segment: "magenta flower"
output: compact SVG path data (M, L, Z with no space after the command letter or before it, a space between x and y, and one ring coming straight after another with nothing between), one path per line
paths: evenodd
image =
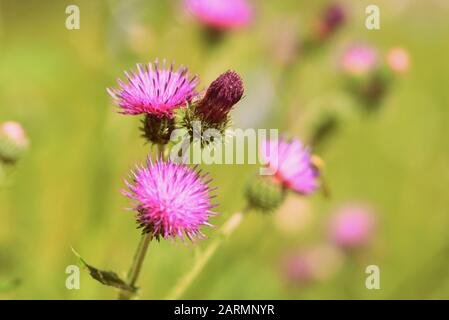
M247 25L250 21L252 17L252 11L246 0L185 0L185 5L186 9L199 19L205 25L215 29L224 30L240 28Z
M204 225L212 226L208 221L210 216L216 215L210 210L217 205L211 205L211 199L215 197L208 194L213 190L208 185L212 180L206 180L207 174L200 174L201 171L197 171L186 166L160 160L153 161L148 157L146 166L136 166L135 170L131 172L130 181L126 181L129 190L122 193L137 203L132 209L138 211L137 218L138 222L145 232L150 232L154 237L173 238L178 237L183 240L184 235L192 241L196 238L201 239L205 237L199 228Z
M268 140L263 143L261 148L262 152L261 156L269 168L275 172L275 179L287 188L289 188L298 193L307 194L313 193L319 186L318 180L319 172L312 163L311 155L309 149L304 147L300 141L296 139L291 140L290 142L283 139L278 140Z
M344 54L341 61L341 65L343 69L347 74L356 76L366 74L373 70L376 67L378 60L376 51L372 48L367 46L360 45L356 45L349 48Z
M189 80L188 69L180 66L177 71L173 71L173 61L171 64L169 70L166 66L166 61L164 58L162 67L160 70L157 58L153 65L149 63L143 67L140 63L137 66L138 71L136 74L132 69L129 73L125 71L125 74L128 81L125 83L118 78L119 89L114 89L108 88L107 90L118 105L120 113L133 115L144 114L149 114L158 117L167 117L172 118L174 115L173 110L186 105L197 95L195 88L199 79L195 76Z
M243 83L241 77L236 72L229 70L221 75L210 84L204 97L198 104L195 111L200 115L202 119L210 123L219 123L226 121L228 114L233 106L242 98L244 91Z
M341 247L350 249L360 247L368 243L371 238L372 238L375 227L375 216L372 210L366 206L351 204L338 209L331 219L329 234L332 241L337 245Z

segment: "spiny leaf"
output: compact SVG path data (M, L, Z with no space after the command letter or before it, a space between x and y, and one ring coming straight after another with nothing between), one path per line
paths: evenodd
M128 291L134 293L137 291L137 288L129 285L123 280L113 271L106 271L100 270L90 265L72 248L72 251L78 259L80 264L83 268L87 269L91 277L104 285L114 287L119 289Z

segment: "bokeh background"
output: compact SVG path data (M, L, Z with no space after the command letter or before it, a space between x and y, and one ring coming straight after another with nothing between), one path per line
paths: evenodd
M237 127L276 128L307 140L309 121L317 110L330 107L357 109L356 103L345 90L337 65L339 52L346 44L359 41L369 43L383 53L393 46L402 46L410 52L411 67L407 74L398 77L376 113L353 112L345 117L338 131L315 151L326 163L326 181L332 193L327 198L319 193L308 198L291 195L279 211L268 216L250 212L235 233L227 239L183 297L194 299L313 299L449 298L449 186L448 104L449 3L443 0L421 1L340 1L349 11L347 23L319 49L286 65L283 58L289 44L289 34L294 38L307 34L312 20L328 2L287 0L272 1L254 0L255 18L249 27L230 33L213 46L205 41L200 24L184 12L179 1L87 1L0 0L0 121L13 120L21 122L31 142L30 148L0 189L0 299L114 299L117 292L96 282L83 270L80 290L65 289L65 266L78 263L71 250L71 245L90 263L100 268L114 270L123 275L127 270L139 238L127 201L119 192L123 185L122 179L134 163L142 161L150 150L139 137L138 118L115 113L105 88L115 85L124 70L160 57L188 66L191 72L200 75L202 89L224 70L234 69L242 75L245 85L245 98L235 109L234 122ZM326 226L333 209L349 201L360 201L372 205L377 212L378 226L373 242L356 254L345 255L342 261L328 260L333 275L307 284L295 284L285 279L281 263L285 252L327 243ZM142 299L163 299L180 277L191 268L196 254L214 238L214 230L207 230L210 239L192 246L168 241L152 244L139 282ZM207 167L219 188L220 216L212 221L218 226L244 205L243 189L247 180L258 168L254 166L224 165ZM365 6L375 3L381 8L381 30L371 31L364 28ZM81 29L70 31L65 28L65 7L71 4L79 5L81 13ZM371 264L379 265L381 273L381 290L365 289L365 267Z

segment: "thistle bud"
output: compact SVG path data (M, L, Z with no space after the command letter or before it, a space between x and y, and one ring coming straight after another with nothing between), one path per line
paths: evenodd
M26 136L25 132L20 124L11 120L0 125L0 160L6 163L13 163L20 159L28 147L28 140Z
M346 14L345 9L342 5L338 4L333 4L324 9L324 10L319 18L316 23L315 28L315 37L319 39L323 39L327 38L336 32L344 23L346 19Z
M272 212L281 206L285 198L285 188L280 184L275 181L271 177L265 176L257 176L250 181L245 191L245 195L249 206L256 209L262 211L260 212L268 213Z
M244 91L243 83L241 77L236 72L229 70L221 75L211 83L203 99L199 101L196 107L195 112L198 117L205 122L211 125L219 125L228 121L228 114L234 105L242 98Z

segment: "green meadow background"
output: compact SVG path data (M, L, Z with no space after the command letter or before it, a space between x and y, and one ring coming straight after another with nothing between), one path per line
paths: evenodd
M326 177L332 195L328 198L319 193L307 199L291 195L280 211L269 216L250 212L233 236L227 239L183 297L190 299L322 299L449 298L449 127L449 41L449 3L443 0L421 1L340 1L350 9L349 21L338 34L313 54L300 57L285 69L279 61L277 40L289 33L306 34L311 21L327 1L253 0L256 13L254 23L244 30L230 34L214 47L204 42L199 24L183 12L178 1L91 1L0 0L0 121L15 120L23 124L31 142L30 150L0 190L0 288L0 299L115 299L117 292L92 280L85 270L81 272L81 290L66 290L66 266L78 263L71 250L71 245L90 263L102 269L112 269L123 275L127 271L140 235L125 198L119 191L124 185L122 179L133 165L144 160L150 149L139 136L139 117L117 115L105 88L114 85L124 70L160 57L185 65L201 78L200 88L205 88L217 76L228 69L234 69L242 75L245 85L245 99L236 106L234 124L242 128L278 128L292 136L307 139L311 116L322 108L350 108L338 131L316 151L326 162ZM349 201L365 201L377 209L379 224L374 243L357 256L348 257L335 275L319 283L298 287L287 285L280 274L280 261L285 251L325 242L327 219L334 208ZM359 41L371 44L384 53L393 45L409 49L412 66L408 73L397 78L377 113L352 112L360 108L345 91L337 66L337 57L344 45ZM216 236L216 231L208 228L209 239L192 246L169 242L152 243L139 282L142 299L163 299L181 276L191 268L196 254ZM217 165L206 167L218 188L219 216L211 221L218 226L244 205L243 191L246 182L257 170L258 166ZM375 3L381 8L381 30L370 31L364 27L364 7ZM81 13L81 29L70 31L65 28L65 7L71 4L79 5ZM381 272L381 290L365 289L365 266L377 264Z

